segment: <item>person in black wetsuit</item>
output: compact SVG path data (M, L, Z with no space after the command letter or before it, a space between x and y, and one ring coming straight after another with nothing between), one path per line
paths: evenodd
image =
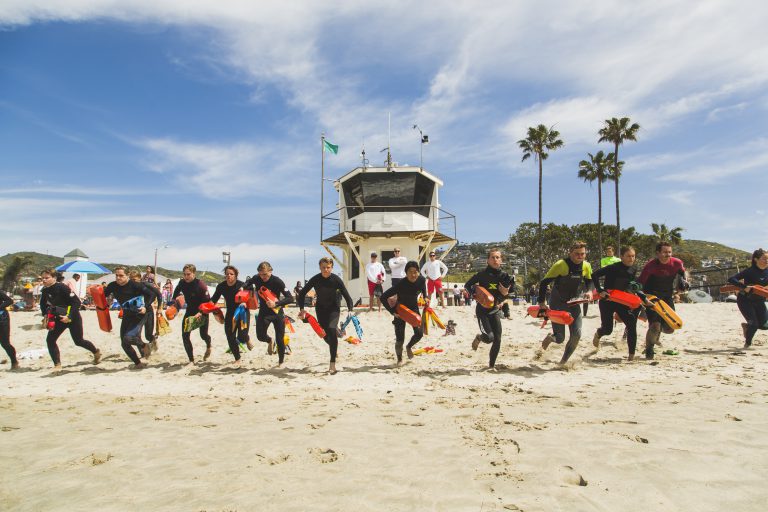
M398 365L403 363L402 355L405 335L405 322L397 313L397 304L402 304L415 313L419 314L418 295L422 295L425 301L429 301L426 280L420 273L419 266L416 261L408 261L405 267L406 277L383 293L381 297L381 303L394 317L393 323L396 337L395 351ZM413 334L406 348L408 359L413 359L412 349L424 335L421 327L413 327ZM396 294L397 298L396 304L391 305L389 299Z
M637 270L634 266L636 255L633 247L627 246L620 249L621 258L618 262L602 267L592 274L592 281L601 298L599 304L601 323L594 336L593 344L597 350L600 346L600 338L611 334L613 330L614 314L615 312L625 325L628 347L628 360L633 361L635 352L637 340L637 314L640 309L632 310L627 306L608 300L608 290L632 291L630 285L635 282ZM604 283L601 287L600 277L604 278ZM640 292L637 294L644 298L644 294Z
M101 358L101 351L83 337L83 323L79 311L81 303L76 294L65 284L57 281L58 273L52 269L47 269L40 272L44 288L41 295L40 306L43 315L49 317L48 324L53 323L46 337L48 349L56 370L61 369L60 352L56 342L64 330L68 329L75 345L84 348L93 354L94 364L98 364Z
M476 351L481 342L491 345L489 356L489 368L494 370L496 360L501 347L503 306L513 282L513 278L501 270L502 256L500 249L494 247L488 251L487 265L486 269L474 275L465 283L464 288L474 295L474 287L479 284L495 297L493 307L487 308L478 302L476 306L476 314L481 333L476 336L472 344L472 349Z
M674 310L674 292L676 278L678 281L677 286L678 290L686 290L690 287L685 278L685 270L683 262L679 259L672 257L672 248L669 242L659 242L656 246L656 257L646 263L638 279L643 286L643 292L657 296ZM654 345L660 344L659 339L662 332L669 334L675 331L666 324L658 314L649 307L646 310L649 327L646 335L645 358L654 359Z
M306 294L313 288L316 292L316 299L315 308L318 322L325 331L324 341L328 344L330 355L329 373L332 375L337 373L335 366L338 344L337 328L339 324L340 310L340 300L342 296L346 302L348 311L351 315L353 308L353 301L342 280L338 275L332 273L333 267L333 258L325 257L319 260L320 273L313 276L299 292L296 300L300 308L299 319L304 320L306 316L304 308Z
M108 284L104 290L105 298L111 296L122 305L123 314L120 331L121 346L133 363L136 369L144 368L146 364L142 363L133 346L137 346L143 358L148 358L151 351L149 344L143 342L141 338L141 332L145 322L150 321L155 321L154 317L148 318L146 306L137 305L137 300L146 296L160 300L160 294L155 287L149 286L144 282L131 281L125 267L119 266L114 268L115 281Z
M235 365L239 365L241 361L240 347L240 343L245 343L250 351L253 347L248 333L250 313L247 314L245 324L241 328L241 322L233 322L235 310L238 306L235 300L235 296L239 291L243 290L244 283L238 279L239 272L236 267L229 265L224 268L225 280L218 284L210 301L217 305L220 298L224 297L226 311L224 319L224 330L230 350L235 360Z
M592 274L590 263L585 260L587 250L585 242L575 241L570 248L568 257L557 261L549 270L540 283L538 301L542 309L547 309L545 298L548 286L552 284L549 307L555 310L568 311L575 321L569 326L569 338L559 365L564 365L576 349L581 337L582 315L582 309L579 304L568 305L568 301L581 298L585 292L592 284L591 278ZM553 333L546 336L541 345L542 350L546 350L549 345L553 342L561 344L565 341L565 326L552 322Z
M756 249L752 255L752 266L730 277L727 282L742 288L737 297L737 306L747 322L741 324L745 340L744 348L751 347L754 336L759 329L765 326L768 319L768 313L766 309L766 299L752 292L752 285L768 286L768 252L762 249Z
M278 367L282 367L286 350L284 342L285 329L283 307L295 301L292 295L287 289L284 282L278 277L272 275L273 270L271 264L265 261L260 263L257 268L258 274L246 281L245 288L253 291L259 298L259 312L256 322L256 329L257 339L262 342L268 343L268 354L271 355L275 352L273 343L277 343L278 355ZM262 286L267 288L276 297L278 301L267 301L258 294L259 290ZM274 328L274 340L268 336L267 330L271 323Z
M201 304L210 300L208 289L206 284L202 281L196 278L196 266L193 264L186 264L183 268L183 277L178 283L173 293L172 298L174 300L180 295L184 296L186 307L185 313L182 322L183 326L186 319L193 316L204 321L199 329L199 333L206 345L206 350L204 356L204 361L210 358L212 350L211 345L212 339L208 333L209 323L208 315L204 315L198 310ZM191 332L185 332L182 327L182 337L184 347L189 360L189 364L194 364L194 354L191 339Z
M10 316L6 308L13 304L13 300L0 289L0 344L9 356L12 371L18 369L19 367L15 349L10 341Z
M146 311L146 320L144 323L144 336L147 343L149 343L151 352L157 352L157 346L155 333L156 319L155 310L153 304L156 296L148 291L143 294ZM145 283L149 288L156 288L153 282L146 280L142 274L137 269L129 272L129 278L133 281Z

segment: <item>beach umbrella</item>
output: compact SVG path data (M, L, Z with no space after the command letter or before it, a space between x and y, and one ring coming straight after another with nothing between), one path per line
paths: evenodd
M61 272L84 273L97 273L101 274L112 273L109 269L97 263L84 260L77 261L72 261L56 267L56 270Z

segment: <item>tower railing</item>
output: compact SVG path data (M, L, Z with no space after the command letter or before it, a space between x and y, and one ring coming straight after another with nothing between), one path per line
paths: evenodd
M444 221L448 224L449 231L443 234L456 239L457 228L456 223L456 216L435 205L423 205L367 206L351 206L341 207L322 216L321 221L321 241L339 234L343 232L342 226L347 221L363 213L378 213L390 211L395 212L411 212L415 213L415 209L429 208L429 212L427 229L418 231L438 231L438 226ZM364 230L370 233L385 233L393 231L392 229L378 229L374 230ZM333 228L325 226L329 222L333 222ZM355 215L350 215L351 211Z

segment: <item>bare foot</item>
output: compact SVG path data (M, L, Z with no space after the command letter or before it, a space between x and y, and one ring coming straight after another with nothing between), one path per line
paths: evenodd
M53 372L56 373L61 372L62 370L62 366L59 362L59 364L55 364L53 368Z
M195 364L194 359L192 359L188 361L185 365L186 366L193 366Z
M397 367L398 365L398 367L403 365L403 361L402 359L398 359L396 365Z
M249 340L246 344L247 347L250 352L254 347L254 346L253 342Z
M270 338L270 341L268 343L267 354L269 355L273 355L275 352L274 347L274 343Z
M241 367L242 365L242 360L240 359L232 362L231 365L234 367Z
M142 362L140 362L135 364L130 368L137 370L147 368L147 364Z
M628 354L628 361L633 361L634 359L634 354L630 354L629 356Z
M147 358L149 357L151 353L151 349L149 345L145 343L140 349L142 354L142 357L146 359Z
M20 369L20 366L18 362L14 363L13 362L10 369L12 370L12 371Z
M99 364L100 361L102 357L102 355L101 351L97 349L96 352L93 353L93 364L95 365Z
M206 361L210 358L212 350L211 346L207 346L206 349L203 360Z
M409 360L414 358L414 355L412 350L410 347L406 347L406 353Z

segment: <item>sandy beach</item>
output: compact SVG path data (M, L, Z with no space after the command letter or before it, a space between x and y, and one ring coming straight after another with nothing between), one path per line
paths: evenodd
M768 471L768 335L760 330L753 349L742 350L740 316L734 304L678 305L685 327L675 334L662 336L663 349L677 348L679 356L657 355L656 360L628 362L619 327L594 356L591 338L599 322L597 307L591 305L573 369L565 371L555 368L563 349L553 345L541 360L535 356L544 333L521 305L512 307L495 373L486 371L488 346L473 352L470 346L477 329L472 307L436 309L444 321L453 319L458 325L455 337L434 328L419 346L439 346L445 352L417 357L401 368L394 367L392 319L386 312L360 314L365 335L362 345L340 344L338 375L327 375L327 346L304 324L297 323L285 369L275 369L276 356L268 356L262 343L245 355L242 368L232 368L222 327L213 323L213 359L186 367L178 318L171 323L174 332L160 339L160 350L148 360L149 368L135 371L120 347L118 334L99 332L94 311L84 312L85 336L104 352L103 362L93 367L89 353L73 344L67 332L59 340L64 371L54 375L46 350L40 359L23 359L21 372L0 371L0 510L188 510L199 511L410 510L641 511L763 511L768 500L764 478ZM12 313L12 341L20 354L45 348L44 331L33 328L40 318L29 313ZM196 356L202 358L204 343L193 333ZM641 323L639 347L647 327Z

